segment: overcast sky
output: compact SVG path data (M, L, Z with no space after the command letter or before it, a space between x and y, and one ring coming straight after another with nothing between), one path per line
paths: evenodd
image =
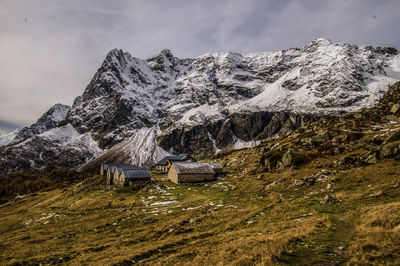
M196 1L186 0L142 0L121 1L99 0L94 1L64 0L0 0L0 130L10 130L14 128L28 125L34 122L55 103L72 104L74 98L82 93L109 50L116 48L121 48L140 58L147 58L156 54L168 47L177 57L195 57L205 53L233 51L245 53L250 52L278 50L293 47L301 47L319 37L325 37L334 42L343 42L400 48L400 0L341 0L335 1L309 0L277 1L257 0L200 0Z

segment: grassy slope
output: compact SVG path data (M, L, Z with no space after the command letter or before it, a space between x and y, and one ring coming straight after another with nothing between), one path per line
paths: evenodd
M347 263L351 265L367 264L398 264L400 260L400 186L395 185L400 181L400 163L397 156L379 158L376 163L345 163L347 158L363 158L370 150L380 150L385 145L393 146L400 145L397 135L400 128L399 116L389 116L390 121L374 117L376 110L388 114L387 107L364 111L335 120L315 123L288 136L268 142L256 148L237 151L218 159L229 173L220 180L206 184L192 185L175 185L162 176L153 176L158 181L141 188L111 189L104 186L102 178L97 176L64 189L24 196L0 205L0 264L66 263L71 264L128 264L135 262L150 264L258 264L333 265ZM293 167L266 169L265 160L269 156L280 156L294 144L298 160ZM321 129L330 130L330 135L323 138L316 137L318 144L309 144L307 138L318 135ZM319 203L327 194L338 198L337 203L325 204ZM333 147L332 139L347 136L338 144ZM159 205L160 201L169 204Z

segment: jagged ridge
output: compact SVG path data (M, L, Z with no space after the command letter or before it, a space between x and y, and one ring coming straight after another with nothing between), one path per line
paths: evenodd
M128 53L115 49L110 51L103 63L82 95L76 98L66 118L61 122L60 126L70 125L81 134L90 134L102 150L118 151L111 148L123 140L132 139L152 129L156 132L150 142L165 152L187 152L198 158L210 157L217 152L256 144L257 140L285 133L324 116L335 116L364 107L369 107L376 103L387 90L387 86L400 78L400 61L397 49L344 44L333 44L325 39L318 39L303 48L296 48L280 51L243 54L234 53L208 54L192 59L181 59L174 57L169 50L164 50L157 56L144 60L133 57ZM134 154L124 151L125 146L121 145L120 152L132 155L125 162L139 162L143 165L149 165L154 161L153 150L138 149ZM138 158L149 158L144 161Z

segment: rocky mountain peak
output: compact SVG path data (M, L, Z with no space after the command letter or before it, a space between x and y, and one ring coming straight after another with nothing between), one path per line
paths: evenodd
M174 69L173 68L180 63L180 59L179 59L173 55L171 51L168 49L163 49L159 54L149 59L148 60L150 67L154 70L156 70L164 72L168 71L168 72L172 73Z
M101 66L97 71L92 80L88 85L85 90L82 96L82 100L87 101L87 100L106 95L110 95L114 94L116 89L122 89L124 86L123 74L128 66L131 66L132 62L132 56L128 53L120 49L113 49L108 53L103 62Z
M314 40L311 43L311 44L323 46L328 46L332 44L331 40L330 40L326 38L318 38Z
M174 58L174 56L170 50L168 49L164 49L158 54L161 56L163 56L170 59Z

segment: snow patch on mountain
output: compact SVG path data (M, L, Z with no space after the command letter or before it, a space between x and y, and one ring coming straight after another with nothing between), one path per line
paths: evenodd
M18 132L15 138L12 143L16 143L24 140L34 135L40 134L54 128L58 127L60 124L66 117L71 107L66 105L60 104L56 104L53 106L37 120L37 122L28 127L25 127Z
M81 134L80 135L72 125L68 124L67 125L53 129L44 133L37 135L38 138L42 138L46 141L49 141L58 146L62 149L63 148L67 148L71 147L77 150L83 150L92 154L92 158L97 156L103 151L98 146L98 145L93 139L89 133Z
M6 134L0 134L0 147L3 146L5 146L9 144L14 140L17 135L19 131L18 129Z
M89 133L79 134L69 123L67 125L55 128L29 138L16 144L11 144L0 149L0 167L3 173L8 173L16 171L23 171L42 170L47 167L54 168L75 168L84 165L90 160L98 156L102 151Z
M261 143L261 141L244 141L239 138L238 139L235 135L234 137L234 144L232 148L232 150L238 150L247 148L251 148L255 147Z
M175 127L177 127L187 125L187 126L194 125L203 124L207 119L208 121L212 120L216 121L222 118L223 118L223 113L224 109L222 105L216 104L213 105L205 104L198 107L190 109L190 110L183 114L183 117L175 123Z
M172 155L157 145L156 140L157 134L157 130L154 126L153 128L142 128L133 132L131 136L125 139L111 148L105 151L100 157L107 158L113 158L107 160L117 161L121 161L135 165L145 166L149 167L166 156Z
M277 111L290 109L290 105L293 103L293 98L297 100L297 106L302 105L310 105L312 102L309 97L304 97L306 93L303 89L295 92L289 91L282 88L282 84L284 81L297 78L300 74L300 70L301 69L297 68L292 71L287 73L273 83L265 85L262 93L248 100L241 103L236 104L229 107L231 113L237 112L239 110L250 110L254 111L267 110L273 110ZM295 97L291 96L296 93ZM304 102L308 100L308 104Z
M399 54L388 61L388 63L384 65L384 69L387 76L397 79L400 79L400 54Z

